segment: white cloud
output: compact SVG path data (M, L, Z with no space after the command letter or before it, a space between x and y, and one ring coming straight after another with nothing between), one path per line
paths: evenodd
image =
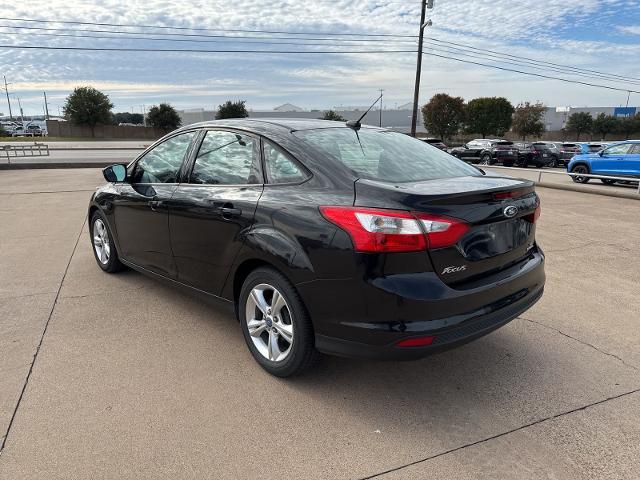
M127 109L138 104L168 100L180 107L215 106L229 97L247 99L250 107L265 108L289 101L312 109L339 104L367 104L379 88L384 88L388 104L408 102L412 96L415 67L415 53L375 55L267 55L243 54L35 51L0 49L0 62L15 91L26 99L25 109L40 112L39 96L45 88L53 101L61 102L74 86L88 83L109 93L117 108ZM636 61L639 45L609 41L611 28L625 34L640 34L640 4L631 0L496 0L439 0L432 15L434 26L426 31L428 36L566 65L609 71L602 66L616 64L616 74L638 76ZM391 0L203 0L179 4L165 0L106 0L101 2L52 0L39 5L36 14L29 4L18 2L12 6L11 17L81 20L102 23L165 25L188 27L309 32L364 32L414 35L417 31L420 2ZM440 90L470 98L480 95L504 95L514 102L539 99L549 104L617 104L626 99L626 93L576 86L425 56L421 101ZM171 43L73 38L39 35L57 32L32 30L7 35L8 29L0 28L4 32L2 44L26 45L88 46L221 49L229 39L193 37L202 43ZM298 45L271 46L248 43L244 48L267 49L300 49ZM378 45L384 49L415 49L414 43ZM66 25L66 29L105 30L109 27ZM452 50L436 53L482 62ZM193 30L185 33L216 33ZM28 22L27 26L44 26Z

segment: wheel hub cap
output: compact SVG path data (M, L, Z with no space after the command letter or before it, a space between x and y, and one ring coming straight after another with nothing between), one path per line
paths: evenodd
M245 316L250 337L254 346L263 357L273 362L280 362L287 358L290 353L294 340L294 332L291 312L285 299L275 287L267 284L259 284L252 289L247 299L245 309Z

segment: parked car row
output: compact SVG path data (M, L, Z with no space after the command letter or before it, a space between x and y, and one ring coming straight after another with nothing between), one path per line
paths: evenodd
M557 165L559 158L558 153L553 153L547 145L543 142L529 143L531 142L513 142L505 140L495 139L475 139L463 146L451 149L450 153L458 158L468 162L483 165L492 165L500 163L505 166L519 166L526 167L532 165L540 168L547 165Z
M9 135L13 137L24 136L30 136L34 137L39 136L45 136L46 132L39 125L31 123L27 124L21 124L14 122L1 122L2 129L6 131Z

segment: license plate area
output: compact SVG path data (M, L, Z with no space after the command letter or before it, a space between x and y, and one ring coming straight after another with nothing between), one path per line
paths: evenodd
M528 242L533 230L533 224L530 222L521 218L507 220L473 227L469 233L463 237L459 243L459 248L463 256L470 261L478 261L504 254L512 251L524 245Z

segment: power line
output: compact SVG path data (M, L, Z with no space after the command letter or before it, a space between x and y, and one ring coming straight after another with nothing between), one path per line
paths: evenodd
M201 28L174 26L134 24L101 23L93 22L71 21L48 20L5 17L0 17L0 20L40 23L52 24L50 23L101 26L122 27L151 28L177 30L206 31L216 31L246 33L260 33L277 34L300 35L317 35L342 36L388 37L411 38L416 38L416 35L407 35L380 33L369 34L367 33L357 33L351 32L347 33L325 32L302 32L280 31L253 29L233 29L211 28Z
M423 52L423 54L445 59L491 68L527 75L556 80L571 83L619 91L635 93L640 93L640 91L631 90L626 88L619 88L605 85L586 82L541 74L502 67L495 65L486 64L469 60L426 52Z
M277 54L362 54L385 53L415 53L415 50L259 50L237 49L219 49L215 50L199 49L160 49L138 48L120 48L98 47L61 47L33 45L0 45L0 48L5 49L51 50L76 51L112 51L135 52L149 52L172 53L180 52L191 53L254 53Z
M231 43L235 40L242 44L291 45L337 47L363 47L367 45L348 43L343 42L361 42L370 40L353 40L331 39L316 39L339 43L326 43L304 42L308 39L297 39L289 37L290 40L298 40L289 42L283 41L277 41L246 40L246 38L263 38L266 40L270 40L270 37L229 37L214 39L198 39L166 38L131 36L123 37L119 38L114 36L98 35L83 35L56 33L40 33L31 33L31 35L84 39L83 38L101 39L121 41L124 40L137 40L150 41L173 42L204 43ZM381 40L374 40L376 43L388 45L389 41ZM288 37L273 37L276 39L280 38L285 39ZM9 32L0 32L0 34L5 33ZM70 32L75 30L66 30ZM404 43L406 41L399 41Z
M277 37L255 36L220 35L176 33L133 32L117 30L87 29L82 29L78 30L47 27L37 27L17 26L1 24L0 27L5 28L45 31L91 33L103 33L131 35L158 35L176 37L216 38L239 39L276 39L289 40L300 37ZM318 38L316 37L306 37L301 40L328 41L357 42L382 42L405 43L412 43L412 40L384 39L385 38L363 39Z
M625 76L614 74L578 67L569 66L535 59L529 57L513 55L512 54L504 53L493 50L476 47L466 44L457 43L438 39L434 37L427 37L430 40L466 48L483 52L487 52L498 55L520 59L528 60L540 63L543 63L557 67L564 67L585 72L611 76L623 79L631 79L640 81L640 78L636 77Z
M447 53L461 54L473 58L503 63L510 65L529 67L535 66L540 69L558 73L574 75L583 77L609 81L629 83L635 85L640 85L640 82L632 80L625 80L611 77L604 75L589 74L580 72L576 72L558 67L552 67L533 62L505 59L494 55L482 54L472 51L459 48L455 47L443 46L444 49L438 48L440 45L437 47L429 46L430 50Z

